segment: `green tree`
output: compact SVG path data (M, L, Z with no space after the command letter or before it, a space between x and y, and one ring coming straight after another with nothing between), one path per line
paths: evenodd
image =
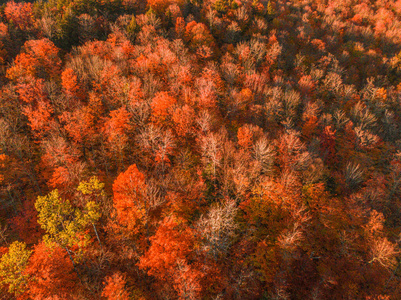
M71 9L67 9L66 13L61 18L58 23L59 31L57 37L57 42L58 46L64 49L69 49L73 46L79 45L79 31L78 20L76 16Z

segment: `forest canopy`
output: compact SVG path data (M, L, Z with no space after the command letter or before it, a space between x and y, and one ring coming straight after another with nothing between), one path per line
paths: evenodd
M401 287L401 0L44 0L35 1L5 1L0 7L0 299L94 299L350 299L379 300L400 299Z

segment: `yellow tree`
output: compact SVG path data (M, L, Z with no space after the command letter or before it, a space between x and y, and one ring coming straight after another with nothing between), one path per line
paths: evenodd
M38 222L47 234L44 237L45 242L55 242L66 250L69 255L71 260L73 261L71 248L77 246L81 249L89 242L90 236L85 233L85 229L100 218L99 206L93 201L88 201L82 209L73 207L69 200L65 200L61 199L57 190L54 190L46 196L39 196L35 204L35 206L38 212Z
M0 260L0 285L8 287L8 292L17 295L22 294L25 290L28 278L28 275L24 273L30 256L32 251L28 250L25 243L16 241L9 246L8 252L3 255Z

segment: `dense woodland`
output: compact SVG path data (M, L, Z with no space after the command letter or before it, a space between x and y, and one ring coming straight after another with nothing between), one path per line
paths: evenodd
M401 299L401 0L52 0L44 1L5 1L0 8L0 299L66 300L191 299L350 299L378 300Z

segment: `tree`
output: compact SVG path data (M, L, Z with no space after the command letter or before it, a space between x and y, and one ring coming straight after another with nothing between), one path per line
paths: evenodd
M347 187L351 190L353 190L357 188L364 180L364 172L360 166L361 165L352 162L348 162L345 168L344 173L345 183L346 181Z
M95 138L95 118L92 109L86 106L83 106L71 112L65 111L59 118L68 134L73 140L77 145L82 145L83 151L85 156L85 150Z
M11 228L15 230L23 241L29 244L33 244L38 242L42 236L43 232L37 222L37 212L34 206L34 201L29 199L24 201L18 215L11 219Z
M192 300L199 299L202 289L200 279L205 275L201 274L203 273L186 262L182 260L177 262L176 270L174 276L174 289L178 292L178 296L180 300Z
M110 157L116 157L117 163L117 167L121 168L124 160L124 150L127 146L128 140L128 131L130 128L129 120L130 118L130 114L124 106L118 109L110 112L110 116L104 121L104 125L102 131L106 139L106 144L110 152Z
M266 138L261 138L254 144L253 149L254 158L259 165L260 167L261 173L267 174L271 174L273 170L276 153L272 143L269 143L268 139Z
M299 223L301 218L307 220L302 215L293 213L300 207L295 203L296 198L279 183L273 182L265 182L254 188L252 195L249 200L242 202L239 207L239 228L248 230L250 236L244 240L251 242L254 246L247 251L252 252L251 264L257 271L262 281L267 282L272 282L279 269L279 265L280 255L277 248L279 241L280 234L284 233L295 221L296 218Z
M162 125L166 125L169 124L170 119L172 115L174 106L176 104L177 100L165 92L158 92L152 100L151 104L152 114L152 121L156 124Z
M196 21L192 21L186 25L185 34L185 39L189 42L190 46L191 49L196 51L197 50L203 46L208 48L211 53L214 46L214 39L212 35L206 25L202 23L197 23Z
M95 175L87 181L81 181L77 189L78 194L77 196L80 206L83 211L85 216L85 220L91 224L93 228L100 246L102 246L98 232L95 224L101 217L100 206L104 214L110 211L109 205L106 201L106 195L104 189L104 183L101 183Z
M99 207L97 204L92 201L87 202L83 209L74 208L68 200L62 200L59 195L58 190L54 190L46 196L39 196L36 201L35 206L38 212L38 222L45 231L44 241L48 243L54 242L66 250L69 255L71 260L73 261L73 257L71 255L71 248L78 246L79 251L89 243L90 237L85 231L88 225L93 224L96 220L100 218Z
M47 179L50 186L54 188L57 188L61 191L73 191L83 176L85 169L85 163L84 163L78 159L81 155L76 145L68 143L67 139L53 133L47 140L42 140L42 146L45 151L41 158L41 166L43 169L42 175Z
M147 202L146 191L147 186L145 182L145 176L140 172L135 164L130 166L127 170L118 176L113 185L113 201L117 216L117 220L121 225L125 227L130 234L137 234L139 231L141 226L147 222L146 218L148 213L151 208L151 204Z
M4 13L8 21L15 25L20 29L24 31L28 29L32 26L34 21L32 9L33 7L32 3L17 3L13 1L8 1L4 9Z
M191 261L194 248L195 238L194 232L185 224L184 220L178 219L173 216L171 216L164 219L157 230L154 236L150 238L151 245L147 252L140 258L139 267L146 270L148 274L157 278L159 282L173 284L174 288L179 295L179 299L198 299L201 288L199 284L202 274Z
M47 102L43 101L39 101L36 105L25 106L24 113L28 118L31 129L37 137L41 137L45 135L49 132L53 125L54 121L52 117L53 113L53 109L51 105Z
M260 127L252 125L246 124L238 129L237 135L238 141L238 145L244 148L244 149L248 149L255 144L256 141L260 139L263 135L263 131Z
M82 97L82 92L80 87L78 83L78 78L73 69L69 68L67 68L62 72L61 76L62 82L62 86L66 95L74 99L81 99Z
M47 94L45 90L45 80L36 78L30 73L28 76L20 78L19 79L18 85L16 85L16 90L19 96L20 102L34 105L40 102L47 102ZM28 72L28 68L26 71Z
M330 165L334 165L337 161L336 154L336 150L335 148L336 144L336 140L335 133L336 135L336 130L332 130L331 126L326 126L323 131L321 135L322 140L321 147L321 152L323 153L326 163Z
M169 157L173 154L176 146L174 137L169 129L164 130L151 124L149 126L145 127L139 137L139 140L142 146L143 152L147 155L143 158L147 159L148 165L150 167L156 166L157 167L161 167L161 174L164 174L165 167L170 165L170 161Z
M377 239L373 241L371 249L371 255L372 259L368 263L374 263L376 262L386 269L390 269L390 270L395 268L397 264L396 258L399 253L396 248L396 246L385 238L381 239Z
M39 196L35 202L35 206L38 212L38 222L48 235L44 235L44 240L50 242L55 242L63 247L70 247L74 246L79 242L78 233L77 222L74 222L74 209L69 200L62 200L59 195L58 190L54 190L46 196Z
M221 205L217 205L211 208L206 216L202 216L198 222L197 226L202 238L202 245L203 250L215 259L217 259L226 254L232 244L236 234L237 225L234 220L237 213L237 209L234 201L228 201Z
M61 60L58 55L59 50L49 39L42 39L38 40L33 40L27 41L24 45L24 52L20 53L16 58L13 65L7 71L6 75L10 80L17 81L26 76L36 77L46 79L55 78L60 75L61 69Z
M76 299L80 289L79 280L76 273L74 271L74 267L67 255L61 247L53 243L47 243L41 242L34 247L33 253L30 258L27 266L25 272L30 279L27 289L27 294L33 299Z
M106 277L106 281L104 282L105 286L102 292L102 296L109 300L129 300L129 294L126 289L125 287L126 283L125 276L120 273L116 273L111 276Z
M20 242L16 241L10 245L7 253L3 254L0 260L0 284L8 286L8 291L17 295L21 294L25 291L26 287L29 277L25 272L28 262L30 256L32 251L28 250L25 243Z
M206 164L208 165L210 164L212 168L213 177L215 178L217 169L220 165L223 153L222 147L225 137L218 133L209 133L206 137L202 137L201 144L202 154Z
M185 2L182 0L148 0L148 5L155 11L159 13L162 13L166 11L167 7L171 4L176 4L181 5Z
M174 128L173 128L177 135L181 137L187 136L193 133L194 131L194 117L195 113L194 109L189 106L190 105L185 104L184 106L177 108L174 112L172 119L174 123Z
M174 272L174 268L180 259L186 260L193 250L194 234L191 229L186 226L184 222L173 217L166 217L161 223L154 236L150 238L151 242L151 245L149 249L141 259L139 264L140 268L148 270L148 274L154 276L159 279L168 279L169 275Z
M8 50L4 49L4 45L0 40L0 66L3 67L6 62L7 55L7 51ZM0 37L1 35L2 28L1 26L1 22L0 24Z

